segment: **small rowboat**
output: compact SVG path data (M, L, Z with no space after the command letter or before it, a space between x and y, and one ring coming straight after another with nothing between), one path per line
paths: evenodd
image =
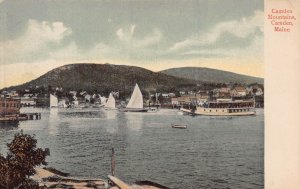
M171 124L171 126L172 128L185 129L187 128L187 125Z

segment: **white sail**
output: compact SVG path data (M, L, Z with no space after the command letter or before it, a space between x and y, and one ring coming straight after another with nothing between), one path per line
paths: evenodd
M134 90L132 94L129 102L126 107L127 108L139 109L143 109L143 97L139 87L138 84L136 84Z
M109 97L104 107L109 108L115 108L116 107L115 103L115 99L112 94L111 92L109 96Z
M103 96L104 97L100 96L100 99L101 105L105 105L107 100L107 98Z
M50 107L58 107L58 98L55 96L51 94L50 95Z
M58 102L58 107L62 108L66 108L67 106L66 101L64 99Z

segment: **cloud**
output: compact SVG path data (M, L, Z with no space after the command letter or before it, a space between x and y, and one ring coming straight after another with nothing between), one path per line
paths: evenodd
M132 39L133 33L134 35L135 25L131 25L128 29L119 28L116 32L116 34L119 40L122 41L130 42Z
M176 52L188 49L189 48L196 48L194 47L201 48L210 47L217 43L218 41L222 41L225 34L229 34L233 36L238 40L247 38L250 36L256 36L257 32L263 33L263 15L264 15L262 11L255 11L253 15L249 17L240 19L238 20L234 20L223 22L218 23L208 30L194 35L184 40L178 42L174 44L169 48L168 52ZM187 52L184 54L192 54ZM203 52L206 50L200 50Z
M118 49L119 43L115 46L110 46L101 42L96 43L92 48L88 49L81 48L81 46L77 44L75 40L72 40L72 29L67 27L61 22L48 22L44 21L40 22L35 20L29 20L24 33L16 39L4 42L0 42L0 47L3 48L3 53L0 57L2 63L7 64L30 64L34 65L39 64L43 65L49 62L66 62L94 61L107 59L111 57L117 57L122 51ZM64 41L68 36L71 40ZM133 33L134 28L132 30Z
M222 48L204 49L206 48L200 49L183 51L180 55L190 57L190 56L211 57L240 57L244 58L248 57L254 57L257 59L262 59L263 57L263 49L264 51L263 42L263 36L255 36L252 40L249 46L242 48L237 47L233 48Z
M93 61L111 59L128 59L126 60L138 59L141 57L148 57L153 54L153 50L149 46L159 43L162 37L162 33L158 29L154 29L151 33L140 38L135 37L135 25L131 25L126 28L120 28L115 32L116 38L112 43L108 44L100 41L92 47L88 49L83 49L74 42L76 41L72 41L67 45L62 48L53 50L49 54L49 58L52 60L62 60L64 61L68 59L72 61L88 60Z
M66 27L62 22L54 22L50 23L45 21L40 22L35 20L29 20L27 24L27 28L24 34L17 38L13 40L3 41L5 42L0 42L0 46L5 54L1 58L1 62L7 63L23 62L24 61L38 58L38 56L46 54L50 47L60 46L63 39L68 36L72 33L71 29Z
M117 29L115 33L115 39L112 39L110 43L105 43L101 41L96 42L95 45L87 49L80 46L76 41L76 39L72 32L72 29L68 27L62 22L49 22L45 21L29 20L25 29L25 32L15 39L2 42L0 42L0 47L5 53L0 54L0 61L4 64L11 64L25 62L30 63L52 61L66 61L73 62L90 60L92 61L112 59L141 59L146 57L150 57L153 53L151 46L160 42L162 38L162 33L159 29L155 28L151 31L143 36L137 37L136 28L135 24L130 25L127 27Z
M113 19L109 18L107 20L108 23L112 23L113 21Z
M118 38L122 43L124 45L131 48L135 48L134 49L147 47L158 43L160 42L163 36L161 31L160 30L156 28L152 30L152 33L141 38L139 38L135 37L135 31L136 25L129 25L131 26L125 29L123 28L119 28L116 32L116 34Z

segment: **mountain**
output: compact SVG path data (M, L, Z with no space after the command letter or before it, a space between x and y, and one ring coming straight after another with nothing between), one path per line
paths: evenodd
M173 68L161 71L160 73L163 73L172 76L188 79L204 82L219 83L242 83L247 84L256 83L263 84L264 81L263 78L253 77L239 74L231 72L218 70L216 69L205 68L193 67L183 67L179 68Z
M121 65L80 63L82 64L70 64L56 68L50 71L36 79L21 85L10 87L1 90L16 90L35 89L36 86L43 87L47 90L49 86L54 87L62 87L66 91L74 90L79 91L85 90L89 92L97 91L107 95L112 91L119 91L127 96L131 94L135 83L138 83L141 89L144 93L157 91L174 92L181 90L191 90L195 88L196 84L211 83L227 83L231 82L236 83L244 83L248 84L253 83L263 83L263 79L214 69L193 67L175 68L170 69L159 72L154 72L140 67Z
M65 91L72 90L77 90L96 91L108 93L111 91L118 91L131 92L136 82L144 92L148 91L152 91L156 89L170 90L182 87L195 86L196 81L178 78L157 72L153 72L143 68L132 66L105 64L89 64L83 63L81 64L71 64L59 67L52 70L36 79L18 86L10 87L9 90L22 90L30 88L34 88L37 86L44 86L45 88L49 86L56 87L62 87Z

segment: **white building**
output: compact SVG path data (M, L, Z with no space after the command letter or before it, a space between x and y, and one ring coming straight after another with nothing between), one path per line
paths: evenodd
M178 98L171 98L171 104L174 105L179 105Z

